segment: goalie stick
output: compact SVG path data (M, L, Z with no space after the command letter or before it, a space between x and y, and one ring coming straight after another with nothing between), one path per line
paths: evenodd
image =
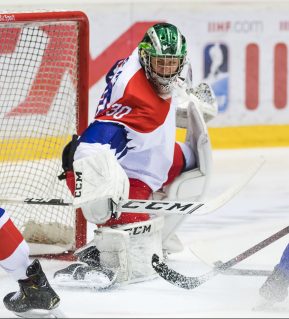
M168 267L165 263L160 261L159 256L155 254L152 257L152 265L156 272L164 279L170 283L181 288L188 289L192 289L196 288L215 276L225 271L269 245L288 234L289 232L289 226L288 226L274 234L245 251L221 265L202 275L193 277L183 275Z
M227 189L219 195L205 202L193 201L167 201L145 200L130 199L121 201L118 205L117 211L131 213L144 213L155 214L159 213L168 214L173 214L188 215L194 213L194 215L206 215L216 210L224 205L243 189L245 185L249 182L266 161L261 157L248 171L247 173L242 175L242 178L235 184ZM56 198L41 198L29 197L27 198L0 198L0 203L39 205L70 206L74 206L72 201Z
M136 213L134 212L143 213L157 214L158 212L168 214L175 214L186 215L191 214L197 210L205 204L197 201L163 201L149 200L129 199L127 200L121 200L117 207L117 211L123 211L127 213ZM29 205L41 205L64 206L70 206L74 207L73 202L66 201L62 199L54 198L34 198L31 197L27 198L0 198L0 203L28 204Z

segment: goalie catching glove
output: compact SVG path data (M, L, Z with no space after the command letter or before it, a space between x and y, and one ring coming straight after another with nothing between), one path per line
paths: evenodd
M102 147L98 147L97 152L93 152L93 156L89 156L74 160L73 167L75 178L75 190L73 203L75 207L80 207L87 221L97 224L102 224L111 218L112 215L118 218L117 206L120 200L128 199L129 189L129 181L127 175L117 161L111 149ZM83 147L80 143L79 148Z
M216 97L213 90L210 85L204 82L195 87L190 87L188 88L186 83L179 81L175 88L178 93L179 99L179 104L177 108L177 126L187 128L187 105L189 101L193 101L195 105L200 111L206 124L208 122L217 116L218 112L218 106Z
M212 119L217 116L218 110L218 106L216 98L213 90L209 84L205 83L200 83L197 87L191 88L187 92L189 95L197 98L197 101L194 97L194 103L196 103L203 115L204 119L206 123Z

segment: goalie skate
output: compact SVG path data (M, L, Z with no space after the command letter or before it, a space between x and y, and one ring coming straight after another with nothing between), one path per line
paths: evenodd
M87 264L83 263L74 263L65 268L58 271L54 275L54 283L58 286L66 287L87 288L93 289L97 290L106 289L112 286L116 282L117 273L116 273L109 269L99 265L95 265L91 266Z

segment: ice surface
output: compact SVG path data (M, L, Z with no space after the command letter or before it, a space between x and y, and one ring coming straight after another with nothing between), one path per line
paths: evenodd
M289 212L289 148L256 148L254 149L228 150L213 150L214 171L208 198L218 195L224 190L238 180L254 160L260 156L264 156L266 162L257 174L242 191L227 204L210 215L199 217L190 216L184 225L180 227L178 234L185 245L185 251L169 256L168 265L183 274L193 276L205 273L212 269L209 265L218 260L226 261L279 230L288 226ZM250 318L272 318L289 317L289 308L288 299L284 302L267 311L256 311L252 310L259 300L258 291L266 277L232 276L226 276L220 274L194 290L185 290L174 286L159 278L147 282L137 283L100 292L85 290L56 288L61 298L61 308L68 318L126 318L130 317L141 318L155 317L160 318ZM271 270L278 261L289 239L288 235L240 263L237 268L246 268ZM0 269L0 299L7 293L17 289L17 284ZM63 261L41 260L43 267L48 277L52 281L53 272L69 264ZM15 317L13 313L7 312L1 302L0 307L0 318ZM92 230L90 226L88 236L92 237Z

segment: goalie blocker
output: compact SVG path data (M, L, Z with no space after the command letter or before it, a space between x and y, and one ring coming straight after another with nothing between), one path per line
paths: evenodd
M78 149L79 159L75 159L73 163L74 177L75 181L74 198L73 203L75 207L81 207L83 213L87 221L96 224L102 224L109 220L112 213L118 218L117 205L123 199L128 199L129 189L129 181L127 175L117 161L115 156L111 150L100 146L99 147L95 146L93 150L93 156L81 157L83 150L83 144L79 144ZM107 200L111 198L111 202Z

